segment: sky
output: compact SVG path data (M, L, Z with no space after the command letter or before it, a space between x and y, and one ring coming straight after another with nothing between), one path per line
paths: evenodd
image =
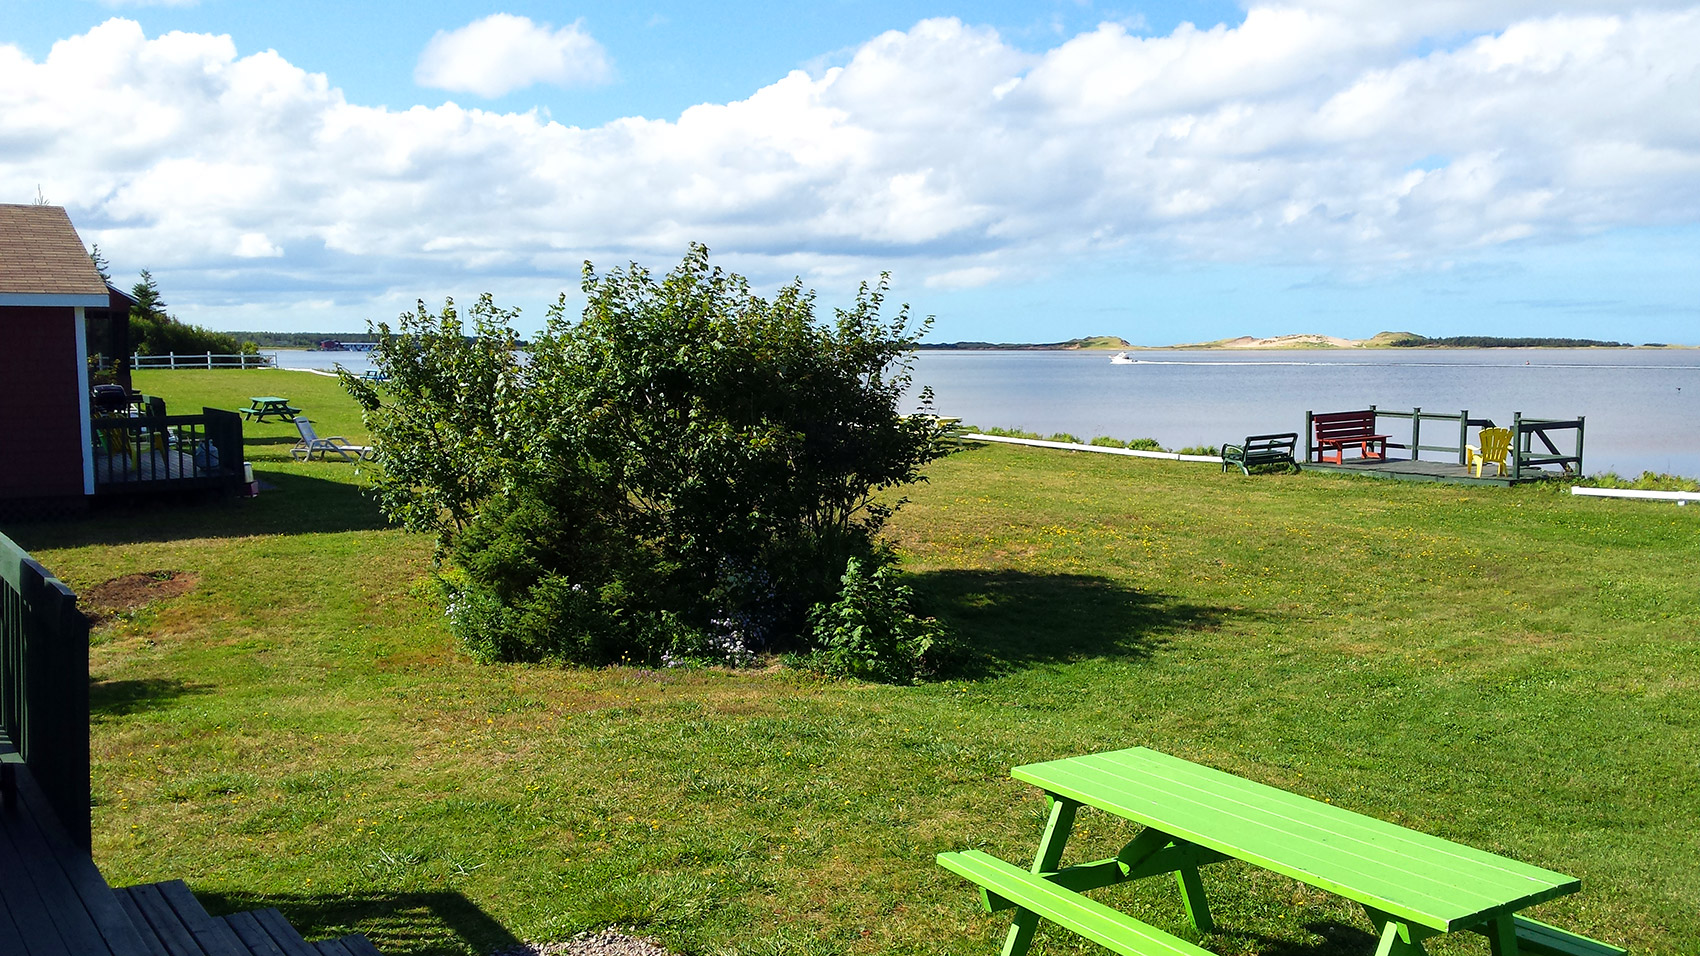
M1289 0L1280 3L906 2L568 4L555 2L263 3L234 0L0 0L0 201L65 205L86 244L98 244L121 288L148 268L173 314L221 330L355 331L414 307L491 293L533 330L560 294L575 309L585 260L602 273L634 262L662 274L696 241L765 294L794 278L819 291L823 311L849 302L858 284L890 272L893 301L935 318L929 339L1046 342L1102 333L1147 346L1293 333L1554 336L1700 345L1700 4L1585 0Z

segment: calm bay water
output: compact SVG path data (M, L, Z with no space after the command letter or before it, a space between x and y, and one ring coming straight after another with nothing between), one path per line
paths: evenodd
M1436 350L1132 351L1137 365L1112 365L1109 353L1044 351L923 351L915 362L915 382L933 387L937 412L975 425L1129 439L1150 436L1166 447L1217 445L1253 434L1304 430L1304 413L1376 407L1394 411L1468 412L1506 426L1518 410L1528 417L1559 419L1585 418L1584 468L1589 474L1610 471L1633 478L1645 470L1700 477L1700 350L1493 349L1489 350ZM1442 444L1446 423L1429 423L1424 444ZM1387 430L1399 442L1408 438L1408 423L1394 422Z
M1305 411L1337 411L1375 406L1394 411L1468 412L1506 426L1518 410L1530 417L1564 419L1585 416L1585 471L1637 476L1644 470L1700 477L1700 349L1445 350L1134 351L1135 365L1112 365L1106 352L1014 351L924 351L916 354L915 382L934 388L936 411L974 425L1128 439L1150 436L1166 447L1217 445L1256 433L1302 431ZM286 367L329 369L339 362L357 374L370 367L367 352L280 351L279 363ZM1432 423L1424 444L1441 444L1445 424ZM1408 424L1395 421L1388 430L1400 442L1408 436Z

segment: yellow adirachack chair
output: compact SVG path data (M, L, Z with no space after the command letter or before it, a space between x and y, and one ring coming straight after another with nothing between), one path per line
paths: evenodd
M1473 467L1475 476L1482 477L1483 465L1491 463L1496 466L1496 474L1503 476L1508 471L1507 458L1512 436L1511 430L1507 428L1483 428L1479 434L1480 448L1474 445L1466 445L1467 468Z

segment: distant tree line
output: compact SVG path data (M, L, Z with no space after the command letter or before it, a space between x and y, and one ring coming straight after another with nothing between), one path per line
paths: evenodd
M1387 345L1394 348L1428 347L1477 348L1567 348L1590 347L1631 347L1631 343L1589 339L1554 337L1512 337L1478 336L1427 337L1412 334L1406 337L1390 340Z
M261 348L313 348L326 341L334 341L344 343L375 343L380 339L376 333L366 332L283 332L261 331L237 331L230 334L244 340L251 341Z

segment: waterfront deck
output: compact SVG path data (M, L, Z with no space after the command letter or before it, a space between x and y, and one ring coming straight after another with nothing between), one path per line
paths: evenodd
M1438 482L1501 487L1565 477L1564 472L1529 468L1522 469L1517 475L1498 476L1491 467L1484 469L1484 477L1478 478L1464 465L1443 462L1401 459L1347 459L1341 463L1312 461L1299 463L1303 471L1330 472L1409 481Z

